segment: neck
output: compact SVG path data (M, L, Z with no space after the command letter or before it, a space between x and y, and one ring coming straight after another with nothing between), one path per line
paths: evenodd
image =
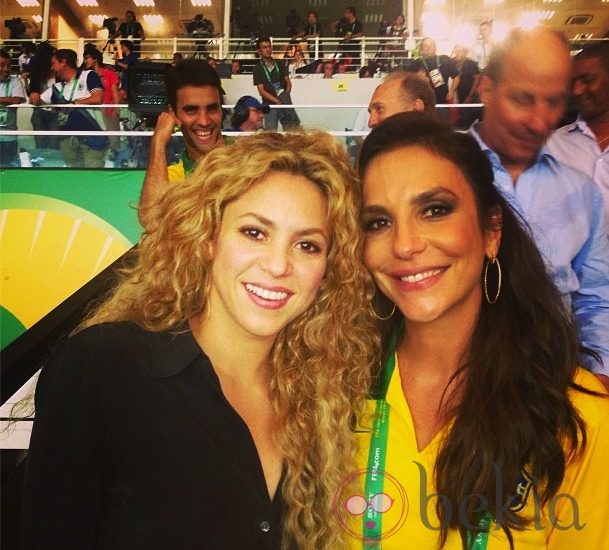
M65 77L64 81L67 82L68 82L72 81L75 77L77 73L77 70L75 69L70 69L65 71Z
M209 315L200 314L188 320L194 337L209 358L221 382L228 380L232 384L244 387L257 386L262 383L268 385L270 374L270 355L274 339L258 339L236 334L220 323L216 323Z
M586 120L587 125L592 131L595 135L597 141L602 148L609 145L609 109L608 111L598 116L588 120Z
M513 185L515 186L519 177L532 163L518 162L504 156L493 147L493 140L491 135L487 132L485 122L481 122L476 128L480 136L486 145L498 154L502 164L511 177Z
M199 161L207 155L211 151L200 151L193 147L186 145L186 150L189 158L195 163ZM211 150L224 145L224 139L220 133L216 142Z

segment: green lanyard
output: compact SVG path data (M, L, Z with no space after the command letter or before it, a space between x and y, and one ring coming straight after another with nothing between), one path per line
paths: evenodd
M69 99L66 99L67 103L71 103L73 99L78 82L78 78L74 78L70 95ZM60 94L61 94L61 98L65 100L64 91L66 84L64 81L62 84L62 88Z
M389 354L381 374L381 391L376 402L375 418L373 422L364 489L365 498L369 503L373 496L383 492L385 464L386 463L390 408L385 397L395 368L396 358L395 347L397 338L393 337ZM382 531L382 515L376 511L369 505L362 517L363 548L372 549L381 547ZM479 522L479 530L474 533L468 532L468 550L486 550L492 518L488 510Z
M11 81L11 78L9 74L8 80L4 82L5 87L4 96L2 97L9 97L9 89Z
M262 65L266 75L269 82L270 83L272 84L272 81L271 76L272 70L269 72L266 62L262 59ZM279 69L275 60L273 60L274 68L273 70L276 70L279 78L281 81L281 75Z
M195 168L195 162L190 159L186 150L181 154L181 159L183 164L185 175L186 176L190 175L194 170Z

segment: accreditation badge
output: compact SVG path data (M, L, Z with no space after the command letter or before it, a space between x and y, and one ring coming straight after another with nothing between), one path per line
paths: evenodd
M445 84L445 81L439 69L433 69L429 71L429 77L432 84L434 88L437 88Z

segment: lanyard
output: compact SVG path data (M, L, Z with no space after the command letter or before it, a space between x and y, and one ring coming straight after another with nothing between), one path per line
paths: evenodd
M395 368L396 358L395 348L396 340L395 335L390 346L390 352L381 373L381 392L377 399L370 444L364 489L365 498L369 502L373 496L383 492L385 463L386 463L389 422L389 405L386 400L387 391ZM370 505L362 517L363 549L380 548L382 536L382 515L374 510ZM482 517L479 524L479 530L474 533L468 532L468 550L486 550L492 518L488 510ZM370 524L375 526L370 528Z
M190 158L186 150L182 153L181 157L184 169L185 175L186 176L190 175L193 171L195 168L195 164Z
M66 100L65 96L64 95L64 90L66 86L66 84L64 81L62 84L61 94L61 98L67 101L67 103L71 103L73 99L78 81L78 79L74 78L70 95L69 99Z
M426 62L424 57L422 57L422 61L425 67L426 71L427 72L431 71L430 70ZM439 69L440 67L439 56L436 55L436 69L440 70Z
M10 97L9 94L9 89L11 81L11 79L10 74L8 78L4 83L5 89L3 98L4 97Z
M266 62L262 59L262 65L266 75L269 82L270 83L272 84L272 80L271 76L272 70L269 72ZM281 75L279 69L275 60L273 60L274 68L273 70L276 70L279 78L281 81Z

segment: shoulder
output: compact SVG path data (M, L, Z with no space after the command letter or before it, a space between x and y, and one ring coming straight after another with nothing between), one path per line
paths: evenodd
M169 183L174 183L185 179L185 172L183 162L181 158L177 164L168 165L167 170L167 175Z
M603 429L609 437L609 397L600 381L590 372L582 368L578 368L574 380L575 383L584 388L598 393L599 395L591 395L575 389L569 390L569 398L584 420L588 429L594 430Z
M80 81L86 83L87 89L91 90L102 87L101 79L98 74L94 71L90 70L86 70L81 73L80 77Z

